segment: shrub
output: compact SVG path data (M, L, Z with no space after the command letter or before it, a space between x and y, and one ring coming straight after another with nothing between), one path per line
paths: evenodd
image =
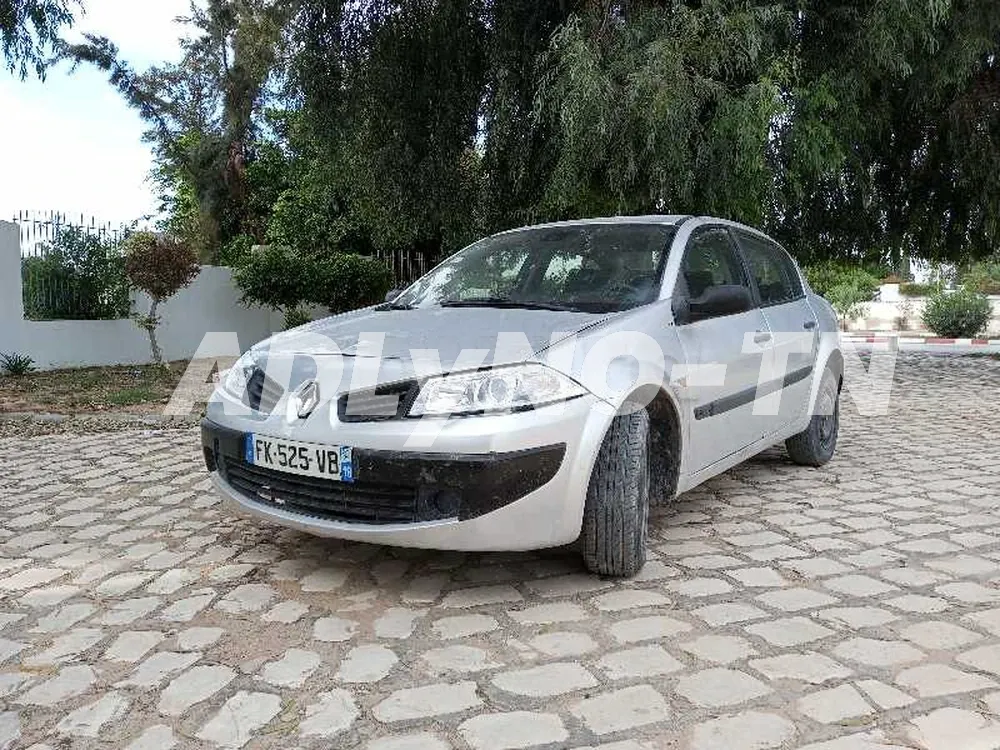
M973 292L990 295L1000 295L1000 260L990 260L976 263L969 267L961 273L959 279L963 286Z
M992 312L990 303L984 295L964 289L951 293L939 292L929 298L923 313L923 323L937 335L946 338L968 338L976 336L987 326Z
M22 259L22 279L25 317L32 320L75 319L120 319L128 316L130 307L129 288L124 272L124 261L121 253L113 243L76 227L60 227L51 244L41 246L39 255Z
M19 377L35 371L34 360L29 356L16 353L0 353L0 369L5 375Z
M307 301L326 306L333 314L382 302L386 294L392 287L392 275L387 266L376 259L353 254L336 254L323 259L317 264L315 280L307 289Z
M256 243L253 238L247 235L238 235L231 240L221 248L218 256L217 265L234 268L238 268L244 264L250 259L252 248Z
M235 271L234 278L245 303L255 303L291 314L293 310L303 303L311 303L324 306L332 312L337 313L381 302L392 283L391 271L382 263L375 259L357 255L336 253L328 255L301 254L285 246L263 246L252 253L250 260Z
M286 331L306 324L312 321L311 315L306 311L298 307L294 307L286 310L284 314L284 327Z
M806 268L805 272L810 285L816 292L827 299L835 309L844 325L851 320L863 314L867 303L873 300L880 286L879 277L857 266L844 265L833 262L827 262L822 264Z
M126 253L125 272L131 284L151 297L151 306L147 316L136 316L137 325L148 332L153 362L158 365L163 365L162 353L156 338L156 329L160 321L156 313L159 304L193 282L200 270L195 252L189 247L174 239L147 232L136 232L126 240L124 249Z
M286 310L297 307L303 302L312 271L311 263L293 251L290 247L278 245L265 245L257 248L246 262L234 270L234 280L241 292L243 302L257 304L276 310Z
M900 285L900 295L907 297L929 297L937 293L941 290L941 285L934 283L905 283Z

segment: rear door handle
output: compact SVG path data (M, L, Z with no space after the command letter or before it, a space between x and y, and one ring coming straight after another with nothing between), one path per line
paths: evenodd
M759 344L761 343L765 343L771 340L771 333L766 331L757 331L754 335L754 342Z
M803 323L803 328L807 330L811 330L816 328L817 324L816 320L808 320Z

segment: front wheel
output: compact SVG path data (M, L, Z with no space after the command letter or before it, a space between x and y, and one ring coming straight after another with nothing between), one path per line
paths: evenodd
M616 417L606 435L592 473L587 493L581 537L581 544L585 564L589 571L605 576L628 577L639 572L645 563L649 500L649 462L648 457L650 430L648 413L642 409L633 413Z
M815 411L806 430L786 440L786 448L791 459L797 464L816 467L822 466L832 459L836 449L839 431L839 406L840 388L838 379L832 371L827 369L823 375L817 398Z

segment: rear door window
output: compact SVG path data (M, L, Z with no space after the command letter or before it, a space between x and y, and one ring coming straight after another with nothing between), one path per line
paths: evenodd
M782 304L796 300L803 296L802 283L794 263L785 251L776 244L760 236L746 232L737 231L741 247L760 294L762 307Z

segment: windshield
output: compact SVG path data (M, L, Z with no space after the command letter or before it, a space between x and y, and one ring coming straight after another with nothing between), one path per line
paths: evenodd
M573 225L521 230L487 238L464 249L420 279L395 300L392 307L416 307L449 306L517 307L602 313L625 310L657 300L664 261L676 229L671 225L618 223Z

